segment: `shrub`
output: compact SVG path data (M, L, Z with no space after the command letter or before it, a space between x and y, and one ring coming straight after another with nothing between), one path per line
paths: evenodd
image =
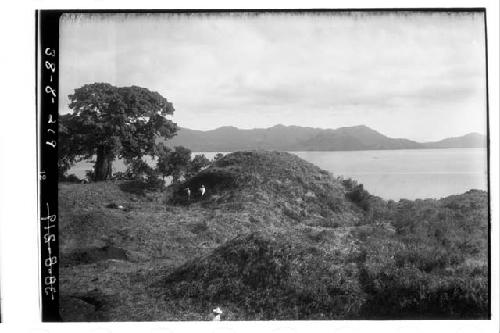
M370 194L365 190L364 189L362 184L360 184L350 188L351 189L346 192L346 197L354 203L365 211L368 211L370 208Z
M443 319L449 319L484 318L488 316L487 307L488 302L487 279L475 278L470 276L466 277L442 277L423 273L415 268L403 268L385 267L381 272L374 273L364 269L360 275L360 283L367 294L367 300L363 306L362 314L368 318Z
M156 170L144 161L141 159L136 159L127 161L127 165L126 178L133 180L138 181L143 183L147 189L152 190L157 190L163 187L164 184L157 170Z
M353 190L358 185L357 181L354 180L350 178L346 179L341 179L342 183L344 187L347 191Z
M190 178L192 177L210 165L210 161L203 155L199 154L195 155L188 165L186 172L186 178Z
M219 160L225 156L221 153L217 153L213 158L212 163L214 163L218 161Z

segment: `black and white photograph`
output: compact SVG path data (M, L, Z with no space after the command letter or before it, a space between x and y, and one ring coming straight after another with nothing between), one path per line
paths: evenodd
M487 49L485 8L451 9L292 10L132 11L69 11L59 14L58 49L43 48L42 69L46 75L56 71L50 57L57 56L58 87L42 86L44 98L58 97L57 116L46 130L43 148L57 148L57 208L57 241L42 260L42 268L54 276L44 276L46 297L57 287L58 320L66 322L159 321L454 320L491 318L490 254L490 211ZM50 243L52 214L43 202L41 227L47 232L43 246Z

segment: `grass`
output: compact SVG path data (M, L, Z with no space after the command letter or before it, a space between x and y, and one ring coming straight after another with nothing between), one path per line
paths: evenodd
M292 154L273 152L239 152L225 156L214 165L183 183L169 188L166 192L151 191L135 183L117 181L86 184L60 183L59 197L61 264L60 282L63 320L83 321L205 320L213 307L220 306L223 310L222 320L407 318L487 318L487 194L481 191L473 191L439 200L426 200L387 202L371 195L356 183L339 179ZM186 186L195 189L203 183L207 188L207 195L186 200L183 190Z

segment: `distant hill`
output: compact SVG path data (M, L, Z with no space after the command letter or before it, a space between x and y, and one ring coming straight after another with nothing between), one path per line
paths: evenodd
M471 133L466 135L458 137L447 138L439 141L423 143L426 148L479 148L486 147L487 143L486 136L478 133Z
M301 142L307 140L323 131L322 129L305 127L277 125L269 128L259 129L239 129L235 127L222 127L212 130L204 131L181 128L176 137L166 142L168 146L182 145L188 147L193 151L232 151L253 149L274 150L289 150L299 146Z
M334 129L325 129L306 127L277 125L269 128L245 129L239 129L235 127L222 127L212 130L204 131L181 128L176 137L165 142L170 147L181 145L188 147L193 151L207 152L212 151L223 151L227 152L252 149L290 151L342 151L365 150L404 149L486 147L486 141L485 136L475 133L468 134L462 137L445 139L437 142L422 143L402 138L390 138L364 125Z
M301 142L297 146L295 150L318 151L333 151L356 150L400 149L405 149L422 148L421 144L411 140L396 138L390 138L366 126L362 125L353 127L343 127L333 130L324 130L307 140Z

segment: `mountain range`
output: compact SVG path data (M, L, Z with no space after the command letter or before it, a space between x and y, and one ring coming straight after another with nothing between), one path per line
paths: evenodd
M373 150L412 149L441 148L483 148L487 146L486 136L478 133L471 133L463 136L450 138L432 142L419 142L401 138L391 138L384 135L379 132L364 125L349 127L342 127L335 129L328 129L294 126L285 126L280 124L269 128L244 129L228 126L205 131L181 128L175 137L165 142L170 147L181 145L189 148L193 151L202 152L227 152L243 150L256 150L301 151L340 151Z

